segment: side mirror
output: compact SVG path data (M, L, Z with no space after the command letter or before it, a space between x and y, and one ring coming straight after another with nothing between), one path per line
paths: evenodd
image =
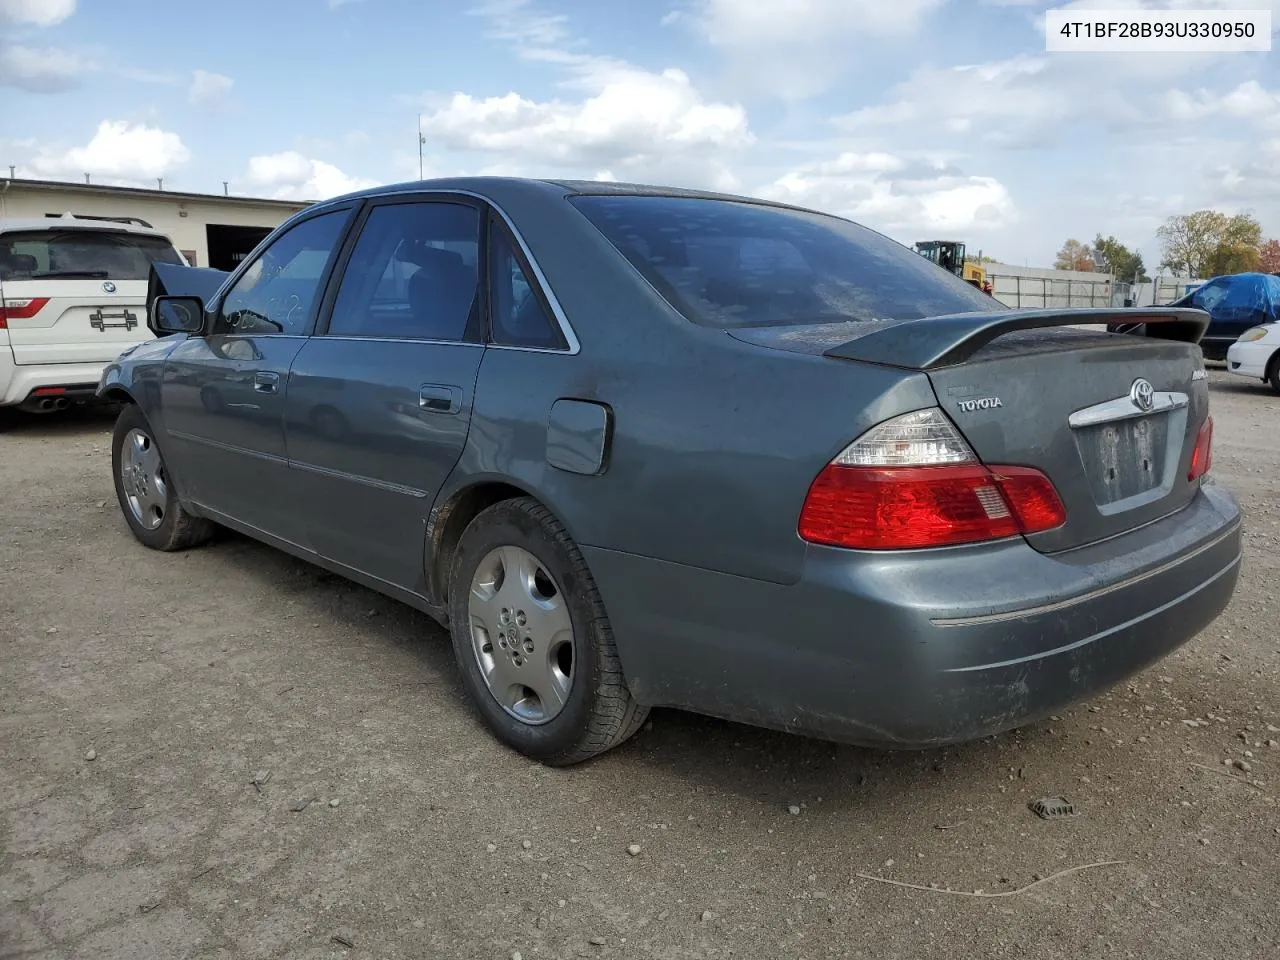
M197 335L203 332L205 317L204 305L200 298L180 296L160 296L151 301L148 312L148 328L158 336L182 333Z

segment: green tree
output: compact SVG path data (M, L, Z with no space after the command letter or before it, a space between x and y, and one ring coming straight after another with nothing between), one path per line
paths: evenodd
M1092 249L1087 245L1075 239L1067 239L1055 258L1054 268L1059 270L1078 271L1093 271L1095 267Z
M1261 224L1249 214L1228 215L1216 210L1202 210L1186 215L1171 217L1156 231L1163 248L1162 267L1189 278L1202 278L1257 269L1262 241Z
M1149 280L1141 253L1130 250L1113 236L1104 237L1098 233L1092 248L1102 255L1108 269L1117 279L1125 281L1144 281Z
M1251 215L1239 214L1228 219L1218 243L1205 265L1210 275L1218 275L1256 271L1260 264L1260 251L1262 244L1262 225Z

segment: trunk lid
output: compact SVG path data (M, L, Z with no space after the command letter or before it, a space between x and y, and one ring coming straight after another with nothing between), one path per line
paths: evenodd
M1188 343L1064 330L1014 334L980 350L963 364L927 372L941 405L984 463L1034 466L1049 475L1066 507L1068 520L1064 526L1026 538L1041 552L1057 552L1111 537L1175 512L1190 503L1200 484L1187 478L1197 433L1208 412L1208 389L1199 348Z
M1188 477L1197 434L1209 411L1208 387L1198 342L1209 321L1203 311L1163 309L1140 317L1148 335L1128 336L1071 327L1115 322L1118 313L1104 310L1000 311L917 320L732 330L733 337L771 348L923 371L929 377L940 404L984 463L1038 468L1052 480L1068 512L1064 526L1026 537L1035 550L1052 553L1103 540L1161 518L1188 505L1200 485Z
M31 299L48 299L43 307L31 317L10 318L7 323L15 364L22 365L97 362L110 362L129 346L152 337L146 325L147 280L53 279L47 280L5 280L1 293L6 303Z

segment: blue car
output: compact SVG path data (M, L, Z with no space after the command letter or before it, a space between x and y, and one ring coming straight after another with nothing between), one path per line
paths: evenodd
M749 198L618 183L462 178L387 186L311 205L278 228L228 277L161 265L148 311L155 338L124 354L104 372L98 394L124 404L111 442L115 493L132 536L157 551L196 547L227 526L420 609L448 627L462 681L481 719L504 744L548 764L573 764L627 740L653 706L681 708L793 732L889 747L922 747L971 739L1027 723L1126 679L1191 639L1227 606L1241 567L1239 506L1211 477L1210 394L1198 345L1209 316L1195 309L1146 310L1144 338L1072 328L1116 320L1117 310L1011 310L905 247L843 218Z
M1246 330L1280 320L1280 277L1262 273L1243 273L1213 278L1171 305L1177 307L1189 307L1205 311L1210 315L1210 325L1200 343L1206 359L1226 361L1228 349Z

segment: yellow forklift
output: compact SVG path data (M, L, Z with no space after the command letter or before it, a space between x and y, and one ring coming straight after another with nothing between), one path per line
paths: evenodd
M980 263L966 260L966 248L964 242L934 240L915 243L915 250L927 259L970 283L988 294L992 294L992 285L987 279L984 267Z

